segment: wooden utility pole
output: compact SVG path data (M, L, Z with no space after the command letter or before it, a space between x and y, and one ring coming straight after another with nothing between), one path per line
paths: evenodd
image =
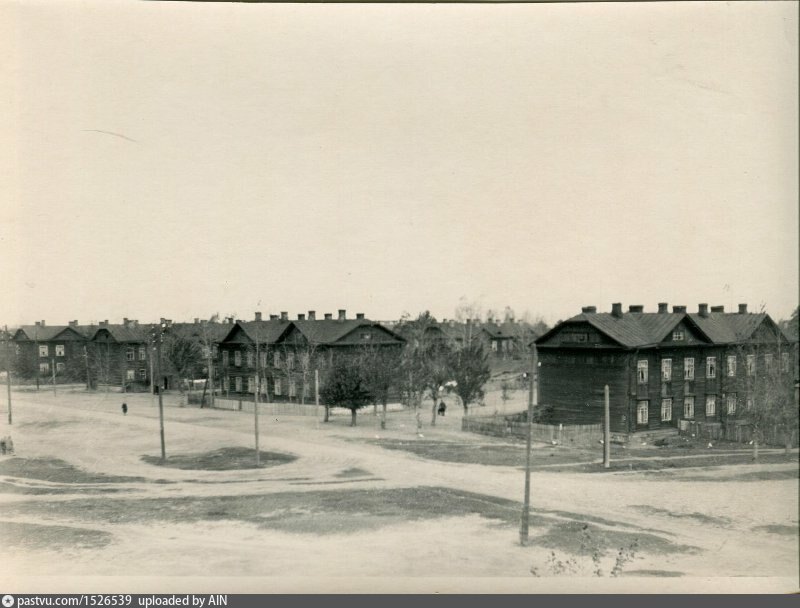
M255 361L255 375L254 398L254 420L255 442L255 453L256 467L260 466L259 430L258 408L259 402L259 362L260 352L258 339L256 340Z
M84 345L83 348L86 373L87 391L91 390L91 385L90 370L88 358L88 350L86 345Z
M7 385L8 409L8 424L11 425L13 421L12 412L11 377L9 361L9 345L10 337L7 326L4 327L5 347L5 366Z
M320 407L319 398L319 370L315 368L315 416L317 424L317 427L319 427L319 405Z
M162 334L164 327L163 319L161 324L157 330L156 339L156 358L158 382L157 384L158 388L159 419L160 427L161 459L162 464L166 460L164 422L164 418L161 375L161 348Z
M52 358L51 361L52 366L51 369L51 374L53 390L54 396L57 396L56 387L56 363L55 358Z
M520 543L523 547L528 543L529 529L530 505L531 475L532 422L534 408L537 404L538 357L536 346L534 343L532 357L532 366L531 376L529 384L529 393L527 419L526 458L525 481L524 498L520 529Z
M605 384L604 391L604 458L603 465L606 469L610 468L610 407L609 386Z

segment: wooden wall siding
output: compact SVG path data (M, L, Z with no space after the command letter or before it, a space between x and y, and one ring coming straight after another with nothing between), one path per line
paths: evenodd
M570 356L548 363L546 357L540 369L539 402L544 406L552 407L557 421L566 424L601 424L603 417L603 389L606 384L610 386L611 428L616 432L627 431L628 404L627 399L627 376L624 357L616 355L613 363L605 362L600 353L589 354L578 351Z

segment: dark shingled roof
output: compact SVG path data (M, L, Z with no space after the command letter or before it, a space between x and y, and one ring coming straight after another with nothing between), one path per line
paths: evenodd
M317 344L332 344L340 340L358 328L363 327L379 327L400 341L404 341L398 334L378 323L367 319L349 319L342 321L334 319L328 320L324 319L320 320L298 320L292 322L309 342Z
M101 330L107 330L111 336L116 342L123 343L135 343L148 342L151 325L139 325L109 324L107 325L97 326L94 332L91 336L93 340Z
M582 313L567 320L555 327L535 342L543 342L553 333L565 324L586 322L622 346L629 348L639 348L657 344L663 341L681 321L685 320L710 342L718 344L733 343L748 339L759 326L769 317L764 313L723 313L713 312L704 317L697 313L627 313L618 316L608 313Z
M92 326L77 326L63 325L47 326L23 325L14 333L14 340L49 341L56 339L60 334L66 330L73 330L83 337L87 338L91 337L91 330Z
M173 323L169 328L171 332L180 337L190 339L202 339L206 338L212 342L218 342L224 339L233 327L230 323L218 323L201 322L199 323Z
M277 342L280 338L291 326L291 322L287 320L276 319L272 320L237 322L233 327L239 326L248 338L254 342L265 344ZM223 339L224 339L234 330L229 326L229 328Z

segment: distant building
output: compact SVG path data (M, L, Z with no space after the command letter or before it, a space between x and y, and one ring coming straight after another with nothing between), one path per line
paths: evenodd
M34 380L40 383L51 383L54 376L57 383L72 382L86 382L86 364L88 335L92 326L80 326L77 321L72 321L67 325L47 325L43 319L32 325L23 325L14 332L12 340L14 344L14 359L13 372L27 380Z
M258 312L253 322L237 320L219 344L218 376L221 380L221 394L252 395L256 389L256 368L260 379L259 390L266 399L280 401L313 402L314 369L326 369L336 358L361 353L366 348L400 348L404 342L403 338L381 324L367 319L360 313L353 319L346 319L346 310L340 310L336 319L331 313L318 320L315 311L297 315L297 320L289 320L287 312L263 320Z
M150 332L152 326L142 325L136 320L125 318L122 324L109 324L107 320L100 322L89 339L89 357L91 380L92 385L103 384L122 387L126 390L135 391L147 390L151 377Z
M611 431L624 433L678 427L683 420L718 422L735 419L753 405L753 378L763 369L778 369L793 381L795 348L767 313L747 313L747 305L741 304L737 313L726 313L723 307L700 304L696 313L687 313L685 306L674 306L671 313L663 302L655 313L645 313L642 306L630 306L628 312L623 313L621 304L613 304L611 313L597 313L595 307L585 307L581 314L564 321L536 340L540 364L539 400L546 421L567 424L596 424L603 420L603 386L610 385Z

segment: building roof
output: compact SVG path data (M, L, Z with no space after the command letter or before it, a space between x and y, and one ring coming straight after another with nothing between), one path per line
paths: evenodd
M229 323L209 322L205 322L193 323L174 323L169 326L170 331L180 337L190 339L196 338L201 340L206 338L211 342L220 342L227 336L233 326Z
M250 321L237 321L232 327L228 325L228 330L220 341L224 343L234 332L238 327L252 342L261 344L276 343L281 337L291 326L291 322L287 320L276 319L272 320Z
M23 325L16 330L13 335L15 340L46 341L55 340L60 334L66 330L73 330L80 336L86 338L91 337L91 330L92 326L58 325L49 326L47 325Z
M734 343L749 339L758 327L767 319L774 325L766 313L735 313L711 312L704 315L697 313L651 313L627 312L618 316L611 313L582 313L564 321L536 340L537 343L545 341L565 325L585 322L624 347L631 348L638 348L655 345L663 341L680 322L685 320L704 338L710 343L721 344Z
M329 319L303 320L292 321L293 325L298 329L309 342L319 344L333 344L357 329L363 327L378 327L400 341L405 341L397 333L376 322L366 319L349 319L345 320Z
M95 327L95 331L91 334L90 339L94 340L100 331L107 330L113 339L119 343L139 343L148 341L151 325L142 325L138 324L103 324Z

